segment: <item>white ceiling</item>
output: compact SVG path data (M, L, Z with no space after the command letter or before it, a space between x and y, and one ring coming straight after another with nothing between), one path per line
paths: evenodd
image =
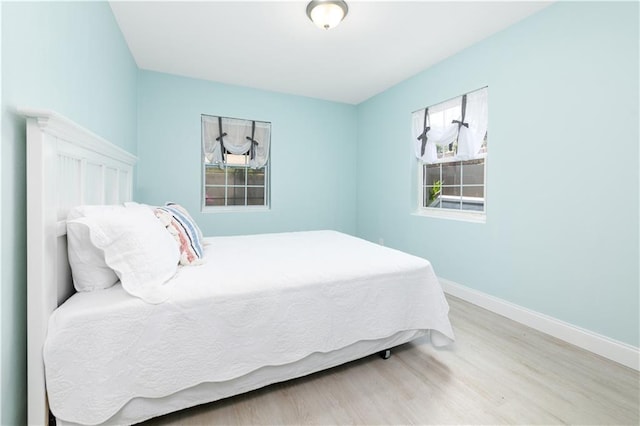
M306 1L117 2L111 1L111 7L136 62L140 68L230 84L348 103L357 104L469 46L546 7L550 2L418 1L348 1L349 12L344 21L334 29L325 32L313 25L306 16Z

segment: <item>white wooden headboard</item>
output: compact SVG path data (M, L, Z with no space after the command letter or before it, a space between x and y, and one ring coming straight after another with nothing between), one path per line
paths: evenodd
M137 159L133 155L103 139L66 118L51 111L27 109L19 109L19 113L27 118L27 285L28 425L48 424L48 408L46 396L42 350L51 313L74 292L67 256L66 235L66 218L68 210L75 205L94 204L117 204L131 200L133 183L133 168Z

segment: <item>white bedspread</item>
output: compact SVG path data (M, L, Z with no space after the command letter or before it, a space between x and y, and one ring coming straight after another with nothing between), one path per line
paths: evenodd
M205 250L206 264L194 267L183 267L167 285L171 295L167 302L157 305L148 304L125 293L119 285L106 290L76 294L56 310L50 320L44 351L46 378L50 406L55 416L66 421L88 424L102 423L134 397L163 397L204 382L219 382L237 378L266 365L281 365L300 360L316 352L330 352L358 341L388 337L399 331L419 329L438 331L444 343L454 338L448 316L448 305L429 261L333 231L308 232L208 238Z

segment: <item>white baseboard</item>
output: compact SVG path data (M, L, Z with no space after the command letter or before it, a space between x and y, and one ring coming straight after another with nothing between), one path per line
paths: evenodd
M504 300L470 288L446 279L438 277L445 293L449 294L537 330L604 357L636 370L640 370L640 352L638 348L562 321L557 319L528 309Z

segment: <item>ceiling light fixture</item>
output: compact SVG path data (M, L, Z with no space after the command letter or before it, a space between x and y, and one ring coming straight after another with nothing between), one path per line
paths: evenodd
M339 0L312 0L307 6L306 12L310 20L318 27L327 30L333 28L341 22L348 13L348 7L345 1Z

